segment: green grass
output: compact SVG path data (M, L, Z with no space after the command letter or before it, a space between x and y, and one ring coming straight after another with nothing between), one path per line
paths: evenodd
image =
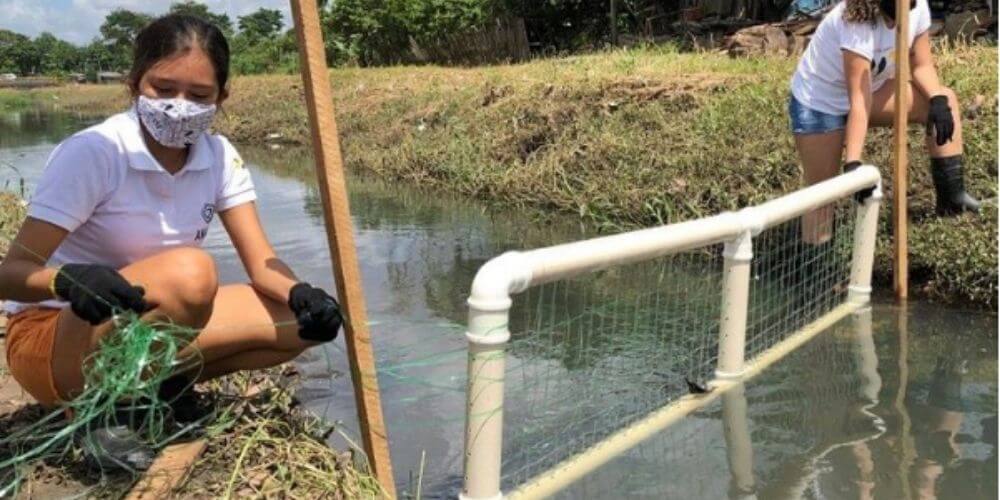
M36 96L28 94L22 91L2 90L0 93L0 112L8 112L17 111L30 108L36 104Z
M576 213L608 231L688 219L757 203L799 187L801 171L785 114L788 82L796 61L783 58L734 59L715 53L680 53L667 48L626 50L481 68L403 67L333 70L331 75L345 161L350 168L371 171L386 178L446 189L507 205L526 206ZM957 91L967 111L964 123L967 182L971 192L988 203L985 217L938 220L933 215L933 194L920 126L911 128L910 171L911 259L914 290L942 300L971 302L992 308L996 303L997 266L995 201L997 194L997 48L984 46L936 47L942 80ZM309 135L299 77L276 75L236 78L217 128L237 142L260 144L276 133L282 142L306 145ZM128 98L121 88L84 86L29 92L39 102L83 112L108 113L125 107ZM870 135L865 159L882 167L889 180L890 132L878 131ZM875 278L884 284L890 275L888 218L883 219Z

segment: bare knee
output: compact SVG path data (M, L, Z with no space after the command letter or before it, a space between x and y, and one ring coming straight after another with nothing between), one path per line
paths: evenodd
M943 95L947 98L949 105L953 111L957 111L959 108L959 104L958 97L954 90L949 87L943 87L939 95Z
M915 105L910 117L911 123L926 123L930 109L930 99L920 96L922 102L918 105ZM950 87L942 87L941 91L935 95L941 95L947 98L948 105L954 116L958 116L960 108L957 94Z
M157 294L166 302L176 304L200 322L207 321L218 289L218 280L216 267L213 258L203 250L192 248L183 248L170 251L162 255L163 263L160 281L162 289Z

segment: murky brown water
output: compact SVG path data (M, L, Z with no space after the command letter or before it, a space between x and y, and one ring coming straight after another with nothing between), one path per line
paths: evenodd
M907 309L877 303L869 313L848 318L715 405L663 432L601 468L563 493L565 498L995 498L997 494L997 316L913 302ZM360 260L378 361L385 413L399 488L412 490L424 454L423 489L426 497L452 497L460 483L466 346L462 332L468 288L477 267L503 250L542 246L587 235L573 219L539 220L526 213L491 208L453 196L410 189L394 183L353 176L349 184ZM305 280L333 288L317 195L301 152L244 148L258 189L262 219L276 250ZM23 114L0 117L0 186L16 189L21 176L29 193L54 143L84 124L79 118L63 115ZM299 396L311 407L342 423L346 434L355 439L353 399L340 340L328 347L307 353L300 362L308 378ZM216 255L224 282L246 279L222 228L214 227L205 245ZM343 438L334 435L335 445L344 446Z

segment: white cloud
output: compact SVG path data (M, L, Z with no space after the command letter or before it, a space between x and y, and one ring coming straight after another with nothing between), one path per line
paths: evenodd
M0 0L0 28L10 30L33 37L43 32L50 32L58 37L77 44L84 44L99 36L99 28L107 14L118 7L155 15L165 13L174 0ZM238 17L251 13L262 7L279 10L283 13L286 25L290 25L290 8L287 0L261 0L253 1L231 0L202 0L213 12L226 12L236 25Z

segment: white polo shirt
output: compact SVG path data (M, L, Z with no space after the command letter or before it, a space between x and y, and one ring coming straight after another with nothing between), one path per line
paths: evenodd
M112 116L102 123L79 132L59 144L52 153L28 206L28 216L54 224L70 232L50 258L49 267L69 263L103 264L117 269L167 249L182 247L201 247L215 213L255 200L256 196L250 176L235 148L221 135L203 134L191 148L185 166L174 175L166 171L151 154L145 144L135 110ZM11 314L23 309L26 304L7 302L4 308ZM46 301L37 305L53 307L65 306L61 301Z
M791 90L796 99L806 107L828 114L847 115L850 107L842 50L852 51L871 62L871 91L874 93L895 76L895 30L887 26L882 16L872 22L855 23L844 20L845 2L841 2L826 15L818 27L799 63L791 83ZM910 12L908 36L910 48L916 38L931 28L930 10L926 0L917 0L915 8Z

